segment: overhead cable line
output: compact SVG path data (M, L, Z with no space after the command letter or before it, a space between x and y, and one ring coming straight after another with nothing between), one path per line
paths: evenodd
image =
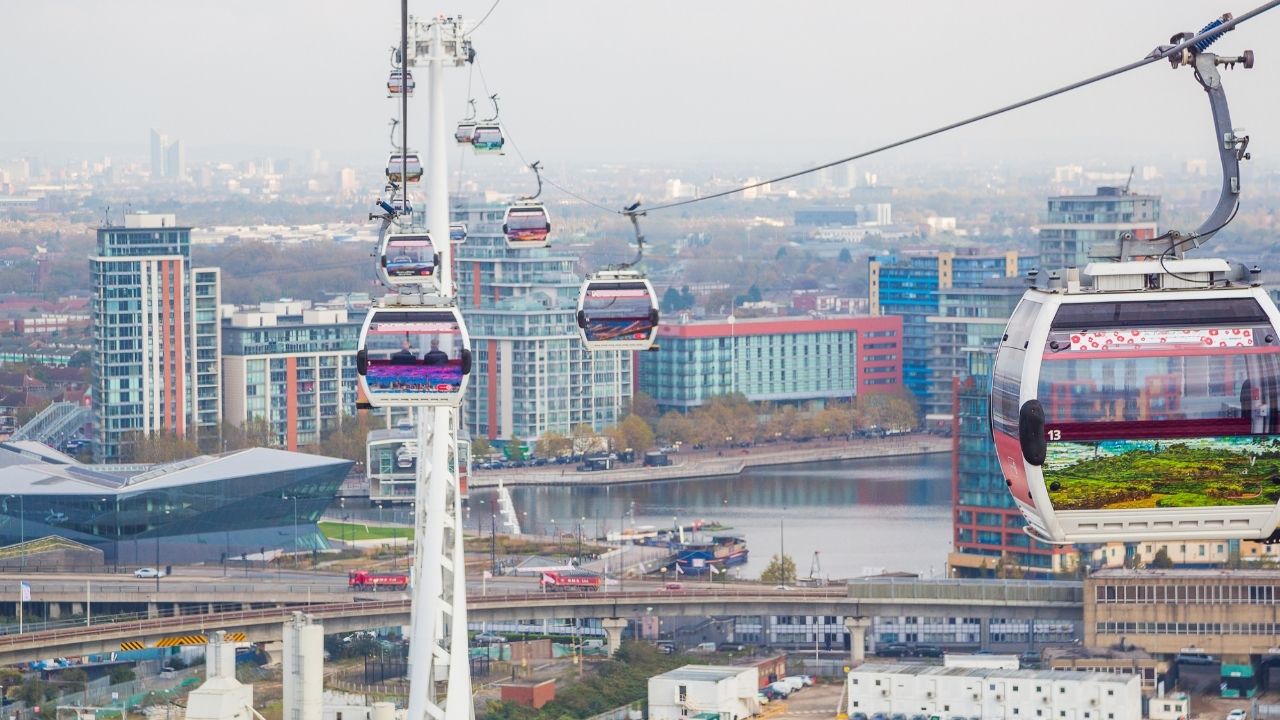
M1208 39L1214 39L1238 25L1280 5L1280 0L1272 0L1252 10L1197 34L1174 45L1158 47L1142 59L1064 86L961 120L865 151L819 165L732 189L694 198L655 205L645 208L647 212L659 211L733 195L748 190L814 173L912 143L1009 112L1131 71L1155 62L1166 59Z
M497 7L501 0L495 0L493 4L481 19L481 20L476 23L466 35L468 37L476 31L488 18Z
M1271 0L1247 12L1208 28L1175 44L1159 46L1142 59L1031 97L921 133L825 163L742 186L694 198L652 205L645 208L648 213L694 204L733 195L768 185L793 179L858 160L938 135L1031 105L1120 75L1181 53L1186 49L1214 40L1231 29L1280 5L1280 0ZM544 176L544 181L570 195L608 212L626 216L629 211L606 208L571 192Z

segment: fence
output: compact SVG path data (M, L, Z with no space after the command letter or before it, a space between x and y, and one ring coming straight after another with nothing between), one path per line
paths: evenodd
M643 701L637 701L627 705L621 706L612 710L586 718L586 720L638 720L643 717Z

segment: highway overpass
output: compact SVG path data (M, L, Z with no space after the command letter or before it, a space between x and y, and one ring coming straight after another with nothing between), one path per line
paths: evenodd
M646 615L665 617L730 617L776 615L817 615L851 617L959 617L980 619L984 630L992 619L1029 619L1080 624L1083 614L1081 583L1006 581L946 581L855 582L835 588L811 589L718 588L585 593L508 593L469 597L469 619L473 622L504 622L564 619L637 619ZM324 623L327 633L346 633L362 629L409 624L410 603L407 599L359 601L348 595L343 601L306 604L305 599L294 594L289 604L278 607L182 613L52 629L0 636L0 665L41 658L109 652L123 649L199 642L192 637L223 630L242 633L252 642L273 642L281 639L281 625L296 610L306 611Z

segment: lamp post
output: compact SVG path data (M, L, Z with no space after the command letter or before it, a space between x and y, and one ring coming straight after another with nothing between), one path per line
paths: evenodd
M157 528L157 533L155 537L156 557L155 562L156 578L156 592L159 593L160 587L160 580L162 573L160 559L160 537L159 528ZM170 510L164 509L164 515L167 516L170 514ZM164 523L167 524L167 519Z

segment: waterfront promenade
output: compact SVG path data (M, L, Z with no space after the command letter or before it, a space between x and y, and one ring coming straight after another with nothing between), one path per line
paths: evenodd
M487 471L473 471L468 484L472 489L496 487L500 480L505 486L570 485L614 485L669 480L734 476L751 467L911 455L951 452L952 439L922 433L883 438L758 445L747 449L737 448L676 453L671 455L674 464L663 467L645 467L638 462L608 471L580 472L575 465L555 465Z

